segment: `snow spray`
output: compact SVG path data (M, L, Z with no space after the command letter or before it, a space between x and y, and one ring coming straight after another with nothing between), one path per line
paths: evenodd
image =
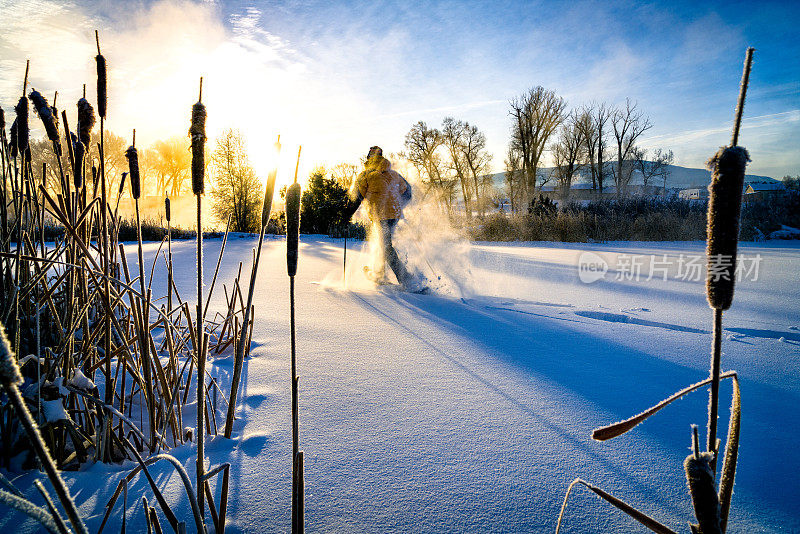
M414 191L418 200L414 200L405 208L403 221L398 224L393 241L400 255L405 255L409 271L419 273L426 278L431 289L437 292L456 297L468 297L474 293L474 282L469 254L470 246L469 240L453 226L449 216L433 198Z
M425 194L413 180L409 179L413 192L411 202L403 209L403 216L396 226L392 242L399 256L403 259L409 272L420 279L424 277L429 288L438 293L459 297L463 297L473 294L475 285L469 256L470 246L468 239L451 224L449 216L432 196ZM358 214L358 218L368 226L368 238L361 248L360 252L345 270L349 270L347 286L365 289L374 285L361 274L364 267L376 274L386 272L382 246L380 242L380 232L376 222L369 220L367 214ZM333 285L333 273L323 281ZM397 165L392 160L392 168Z

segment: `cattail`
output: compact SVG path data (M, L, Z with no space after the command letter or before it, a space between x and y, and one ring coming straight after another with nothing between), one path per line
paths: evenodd
M170 201L169 197L165 197L165 210L166 218L167 222L171 222L171 218Z
M28 99L27 97L23 96L15 107L15 110L17 117L15 121L17 128L16 134L17 148L20 154L24 155L28 147L29 138Z
M128 172L122 172L120 183L118 195L121 196L124 190L126 179Z
M271 170L268 178L262 210L261 225L262 229L266 227L268 223L271 211L277 174L277 162L276 167ZM280 154L280 136L278 136L278 140L275 144L276 154Z
M301 188L297 181L297 178L302 147L299 146L294 179L294 183L287 188L285 199L286 227L287 237L287 267L289 276L295 276L297 269L299 237L300 210Z
M78 112L78 129L79 137L86 147L90 146L91 140L91 131L96 122L95 112L93 108L86 98L80 98L77 104Z
M0 109L0 131L4 131L6 125L4 112L1 106Z
M83 177L84 160L86 149L85 145L78 138L74 133L70 132L73 150L74 164L73 170L74 182L76 190L81 188L83 184Z
M0 322L0 384L7 386L14 384L21 384L23 381L19 368L11 351L11 345L6 334L4 325Z
M34 89L29 94L30 99L33 103L34 109L39 116L44 126L47 135L50 140L54 142L59 142L59 135L57 127L54 121L52 110L48 103L46 98L40 93Z
M262 228L266 227L269 221L274 193L275 183L275 176L270 175L266 187L264 201L262 209L261 224Z
M287 242L287 267L289 276L295 276L297 269L299 237L300 207L301 191L300 185L295 182L287 188L285 199L286 222Z
M141 188L137 149L133 146L130 146L126 152L126 157L128 160L132 195L134 199L139 199L141 195Z
M11 138L9 144L10 153L12 158L16 158L18 151L18 123L16 119L15 119L12 124L10 131L10 136Z
M715 462L715 455L711 452L704 452L699 454L693 453L686 457L684 464L689 490L695 510L695 515L699 524L694 527L693 532L698 530L704 534L721 534L720 517L720 506L715 486L715 480L713 466Z
M106 118L107 102L107 86L106 61L103 55L99 53L99 44L98 46L98 54L95 58L97 63L97 93L98 113L101 118Z
M709 199L707 221L707 275L706 286L708 303L713 309L726 310L731 306L734 292L736 261L740 222L741 203L746 164L749 159L747 151L743 147L733 146L721 148L708 164L712 172L712 179L709 188Z
M55 125L56 134L58 137L58 132L60 124L59 123L59 119L58 110L55 105L50 106L50 108L53 120L54 127Z
M192 106L191 126L189 132L191 137L192 159L191 169L192 173L192 190L195 195L199 195L204 193L204 175L205 169L204 148L206 140L205 126L206 116L206 107L199 101Z

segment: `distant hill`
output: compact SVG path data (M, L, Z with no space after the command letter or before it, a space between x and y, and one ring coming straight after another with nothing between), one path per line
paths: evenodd
M706 187L710 181L710 173L707 169L691 168L673 165L669 165L670 173L665 187L675 189L683 189L695 187ZM773 178L765 176L746 174L745 182L779 182ZM492 180L495 186L502 191L505 187L505 172L492 174ZM553 167L539 168L540 178L551 174ZM584 173L585 177L577 178L576 183L591 182L588 171ZM635 171L631 184L641 184L641 175ZM611 177L609 168L608 178L604 185L613 186L613 177ZM650 185L662 185L661 180L650 181ZM551 180L547 185L553 185L555 181ZM536 184L540 183L541 178Z

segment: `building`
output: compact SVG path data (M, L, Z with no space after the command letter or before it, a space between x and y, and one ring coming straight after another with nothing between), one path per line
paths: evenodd
M749 201L766 200L785 194L786 189L782 182L752 182L750 183L745 183L744 194L744 201Z
M678 198L684 200L707 200L709 196L709 190L705 187L694 187L680 190L678 194Z

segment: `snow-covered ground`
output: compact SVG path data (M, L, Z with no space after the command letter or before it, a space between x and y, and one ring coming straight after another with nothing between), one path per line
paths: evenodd
M342 240L303 235L297 284L301 446L306 455L306 530L312 532L552 532L567 485L578 476L624 499L678 531L688 532L687 522L693 519L682 467L690 442L690 423L705 427L707 394L703 390L673 404L621 438L600 444L590 439L592 429L633 415L708 374L712 313L706 304L702 279L694 279L693 262L703 263L704 243L513 244L453 243L417 262L438 289L431 295L406 294L389 287L371 288L360 270L369 261L362 242L349 242L347 288L342 287ZM737 287L733 308L724 314L723 368L739 370L744 401L739 464L729 532L800 532L800 460L792 454L800 428L800 299L800 242L743 244L740 250L751 263ZM232 462L228 532L285 532L290 530L291 457L288 298L284 240L268 237L259 275L252 357L246 362L235 439L213 438L205 448L210 465ZM132 467L97 464L64 476L92 532L96 530L118 481ZM643 527L587 491L577 488L567 509L564 532L644 532ZM152 467L157 482L178 514L193 524L178 475L167 464ZM232 279L241 260L248 266L255 238L230 238L219 281ZM174 244L181 295L193 295L193 242ZM0 532L34 532L35 525L4 509ZM609 270L591 284L580 281L578 264L603 267ZM210 360L211 371L225 381L231 372L232 356ZM141 500L128 500L128 521L143 530ZM722 384L721 438L726 432L731 384ZM41 503L32 486L33 474L10 474L35 502ZM206 274L211 276L221 240L208 240ZM138 476L129 489L129 496L145 495L153 502L145 478ZM171 450L193 475L191 446ZM120 500L107 531L117 531L121 520ZM149 263L158 245L148 243Z

